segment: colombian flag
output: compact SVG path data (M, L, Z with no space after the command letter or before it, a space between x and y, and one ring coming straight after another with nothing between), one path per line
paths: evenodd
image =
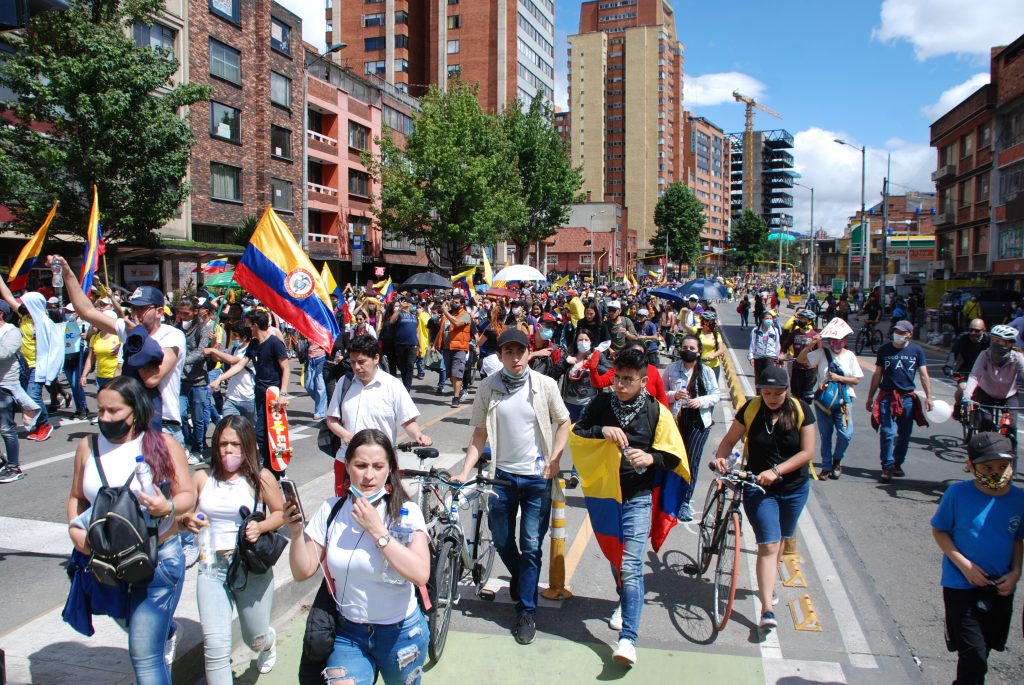
M24 290L27 286L28 276L38 259L43 247L48 229L55 215L59 201L55 202L42 225L22 249L14 264L9 271L8 280L8 286L13 291Z
M621 456L619 446L607 440L584 438L572 432L569 437L568 446L579 474L592 527L601 550L616 569L621 568L623 554L622 499L619 471ZM679 456L680 464L671 472L659 471L656 476L656 484L652 496L654 502L650 534L652 547L657 553L673 526L677 523L676 518L682 499L684 481L689 483L690 475L685 446L669 409L658 403L659 415L652 448Z
M550 291L555 293L558 289L567 284L570 278L570 274L567 274L561 278L556 280L551 286Z
M380 293L382 303L387 303L394 297L394 289L391 277L376 283L374 283L374 289Z
M201 271L205 274L217 274L227 272L228 263L227 259L219 258L210 261L201 267Z
M339 326L332 312L328 292L310 260L297 244L289 229L269 206L261 219L234 272L235 281L312 342L328 350L332 347L334 338L340 334Z
M473 277L476 270L476 266L473 266L466 270L452 277L453 288L461 288L465 291L467 298L472 298L473 292Z
M102 233L99 223L98 192L94 184L94 197L88 225L82 270L80 276L80 282L83 292L88 293L92 287L95 274L98 266L98 262L102 240Z
M321 272L321 278L329 295L332 294L338 295L339 299L344 300L344 297L342 291L335 280L331 271L328 266L326 260L323 264Z

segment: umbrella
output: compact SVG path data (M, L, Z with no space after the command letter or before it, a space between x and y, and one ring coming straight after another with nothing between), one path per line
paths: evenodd
M450 280L442 276L432 272L422 272L411 277L398 286L398 290L407 290L416 289L420 290L443 289L451 289L453 286Z
M212 275L203 280L203 286L210 288L230 288L241 289L241 286L233 280L233 270Z
M680 303L686 301L686 296L673 289L665 287L650 289L649 294L672 302Z
M768 235L767 240L770 241L776 241L781 239L784 242L791 242L796 240L795 236L791 234L787 233L773 232Z
M496 287L491 287L485 293L485 295L491 297L508 297L513 298L517 296L516 292L508 288Z
M696 279L679 286L675 291L681 295L688 298L691 295L695 295L702 300L718 300L727 298L728 294L724 286L716 281L711 279Z
M545 281L545 276L535 268L526 265L516 264L504 268L492 276L494 281Z

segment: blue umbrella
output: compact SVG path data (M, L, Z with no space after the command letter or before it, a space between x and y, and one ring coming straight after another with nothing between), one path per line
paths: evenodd
M729 296L724 285L712 279L696 279L679 286L675 291L687 299L691 295L695 295L702 300L718 300L725 299Z
M792 242L796 240L796 238L794 235L787 233L773 232L768 235L767 240L770 241L776 241L781 239L784 242Z
M673 302L681 303L686 301L686 296L670 288L664 287L657 288L652 288L648 294Z

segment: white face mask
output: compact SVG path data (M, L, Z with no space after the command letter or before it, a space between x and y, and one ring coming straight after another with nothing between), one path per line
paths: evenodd
M578 341L577 345L577 349L580 354L585 354L591 351L591 343L588 341Z
M895 345L901 346L907 342L907 336L897 333L892 333L892 340Z
M349 487L350 491L356 499L365 498L369 504L374 504L386 495L386 485L381 487L378 491L369 494L365 494L354 485L350 483Z

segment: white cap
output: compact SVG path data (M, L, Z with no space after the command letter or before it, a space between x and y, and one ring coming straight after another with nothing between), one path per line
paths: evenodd
M642 308L637 311L639 316L649 316L649 312L646 308Z
M622 310L621 309L621 305L620 301L616 300L612 300L607 303L606 308L613 308Z
M57 297L53 296L51 296L51 297L47 299L47 304L59 304L59 301Z
M63 308L69 311L74 312L75 310L75 306L71 303L69 303Z
M118 316L117 312L112 309L104 310L103 309L102 314L113 320L117 320Z

